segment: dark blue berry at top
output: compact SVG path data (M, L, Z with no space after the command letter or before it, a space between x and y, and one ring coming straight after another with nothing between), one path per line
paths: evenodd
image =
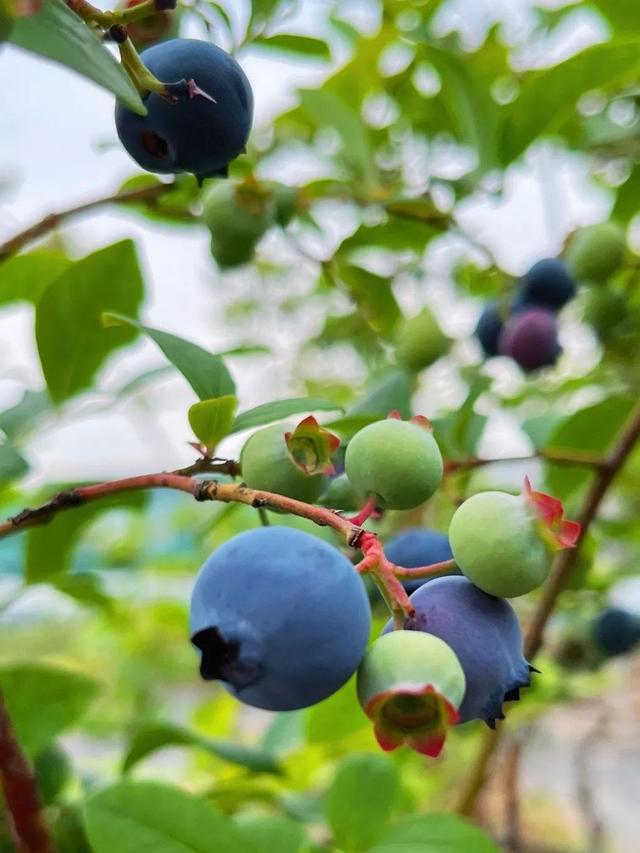
M370 610L363 584L353 565L338 549L309 534L291 528L272 526L243 532L225 543L206 561L197 578L191 601L191 640L201 653L200 673L205 680L217 679L244 703L268 710L281 711L299 709L319 702L338 690L353 675L364 655L370 631Z
M504 323L502 313L497 303L490 303L485 308L479 318L475 331L475 335L479 342L486 357L491 357L498 355L498 346L500 335L502 331Z
M640 617L621 608L610 607L602 611L596 616L591 629L592 636L600 652L604 655L609 657L627 653L640 643Z
M402 531L395 536L384 546L385 554L391 562L406 568L415 568L452 559L453 557L447 536L439 531L419 528L413 528ZM430 579L402 580L406 592L412 593Z
M250 85L240 65L225 51L205 41L189 39L173 39L153 46L142 52L141 57L147 67L161 82L174 84L194 82L197 89L189 94L187 85L173 86L178 98L173 102L155 93L149 93L144 101L148 114L142 118L118 103L116 107L116 126L119 138L130 155L146 170L159 173L192 172L200 179L213 176L226 176L228 164L244 150L251 127L253 115L253 97Z
M548 258L539 261L532 266L520 280L516 297L515 307L532 306L546 308L556 311L560 309L570 301L576 295L576 283L569 273L563 261L553 258Z
M459 710L461 723L480 718L493 728L496 720L504 717L502 706L504 702L518 700L520 688L529 686L531 668L523 656L523 640L517 616L508 601L487 594L477 588L465 576L439 577L422 586L409 597L416 613L405 621L404 629L423 631L437 636L452 648L459 660L466 678L466 690ZM390 621L385 627L384 634L393 629Z

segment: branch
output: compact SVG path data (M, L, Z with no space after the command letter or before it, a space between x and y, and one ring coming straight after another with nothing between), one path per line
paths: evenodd
M602 455L587 451L558 450L550 449L546 450L541 449L530 455L498 458L481 458L473 457L457 460L448 460L445 464L445 472L449 473L459 470L470 470L487 465L501 463L514 463L532 461L539 459L561 465L590 467L596 469L602 469L610 466L610 461Z
M41 804L34 774L19 744L3 697L0 692L0 780L13 839L18 853L55 853L55 849L43 820L41 810Z
M575 548L561 551L555 559L550 575L525 632L524 653L528 660L532 660L542 645L546 624L557 602L559 596L567 584L585 538L613 481L622 468L640 438L640 404L631 414L613 450L597 468L597 474L585 497L580 515L581 533ZM492 758L498 745L504 726L499 726L493 731L486 732L480 751L467 776L458 801L457 810L460 814L470 815L482 790Z
M0 263L6 260L29 243L43 236L60 225L64 221L77 215L103 205L116 203L123 204L154 200L174 187L173 183L158 183L153 185L137 189L122 191L92 200L65 210L48 214L40 220L0 245Z

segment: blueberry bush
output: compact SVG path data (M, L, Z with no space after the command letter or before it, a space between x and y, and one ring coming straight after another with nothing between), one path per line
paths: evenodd
M557 834L550 819L529 820L522 757L551 710L593 707L630 672L640 642L638 496L640 464L639 14L628 0L514 4L503 9L463 0L243 0L128 0L106 10L82 0L0 0L0 63L7 81L17 56L38 68L61 65L89 100L114 99L111 142L128 173L121 183L76 186L73 159L47 145L47 125L36 114L28 131L40 140L39 167L64 172L70 203L20 227L1 196L0 315L7 354L17 333L37 358L37 375L10 368L0 376L0 849L25 853L263 853L396 853L601 850L608 828L594 816L587 781L580 779L581 821ZM94 435L91 424L123 411L144 435L142 452L131 453L126 432ZM192 273L213 328L207 340L185 320ZM174 239L199 252L198 267L162 272ZM156 279L174 287L172 309L158 321ZM68 459L42 455L50 436L66 430ZM111 243L96 224L106 208L126 235ZM55 113L63 125L84 108L62 92ZM12 98L30 85L15 79ZM538 814L556 816L552 800ZM2 143L9 173L12 148Z

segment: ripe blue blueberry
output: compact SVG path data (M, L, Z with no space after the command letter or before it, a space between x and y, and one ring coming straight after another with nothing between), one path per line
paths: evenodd
M444 534L438 531L419 528L412 528L403 531L392 538L384 547L385 553L389 560L399 566L407 568L415 568L453 559L448 537ZM403 580L404 589L411 594L429 579Z
M502 703L519 699L520 688L529 686L531 668L523 656L521 630L516 614L508 601L484 593L463 576L439 577L422 586L409 597L416 613L405 621L404 629L409 630L424 631L442 639L455 653L463 669L466 681L466 689L459 711L461 723L481 718L493 729L496 720L504 717ZM392 631L392 623L388 623L383 632Z
M556 311L560 309L574 297L576 292L576 283L567 270L566 266L561 260L553 258L547 258L536 262L520 280L516 300L516 304L518 308L526 306L544 308Z
M365 652L370 628L370 610L363 584L353 566L339 550L309 534L290 528L272 526L243 532L222 545L204 564L197 579L191 600L191 641L201 652L200 673L205 680L219 679L228 690L244 703L269 710L279 711L299 709L319 702L337 691L356 670Z
M142 118L119 103L116 107L116 126L119 138L130 155L147 171L162 173L193 172L199 180L213 176L226 176L228 164L244 150L251 127L253 114L253 97L250 85L239 64L223 50L207 42L190 39L174 39L156 45L142 52L141 57L151 73L163 83L194 82L198 90L180 96L174 103L156 93L149 93L145 99L148 114Z
M485 308L480 316L475 331L475 335L481 346L486 357L492 357L498 355L498 344L504 323L502 312L499 305L495 303L490 303Z
M499 338L499 353L511 357L526 372L555 364L561 352L561 348L558 339L557 322L554 312L542 308L532 307L516 313L505 324Z
M640 643L640 617L621 608L610 607L603 610L597 615L591 627L591 634L600 653L607 657L624 654L628 652Z

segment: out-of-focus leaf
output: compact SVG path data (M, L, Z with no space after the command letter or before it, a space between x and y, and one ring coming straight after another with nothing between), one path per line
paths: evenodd
M29 529L26 535L25 580L28 584L40 583L50 580L55 581L69 570L75 549L83 530L101 514L116 509L140 509L145 505L146 497L144 492L126 492L116 498L111 497L99 502L91 503L74 508L72 512L61 513L46 526L37 526ZM74 582L69 581L70 588Z
M32 252L32 253L14 256L0 264L0 305L16 301L25 301L37 303L47 286L74 262L63 255L50 252Z
M330 53L329 47L326 42L320 39L305 36L289 34L279 34L275 35L263 37L256 39L253 43L255 46L275 51L281 53L287 53L307 57L316 57L324 59L330 59Z
M0 666L0 686L19 740L25 750L31 755L37 753L61 732L76 723L99 693L99 684L87 675L48 665L35 663Z
M399 776L397 768L389 758L383 755L369 754L352 754L341 761L326 794L325 809L328 821L333 831L335 841L340 849L354 852L366 850L380 838L389 823L399 786Z
M275 401L259 405L236 416L231 431L233 433L282 420L294 414L306 413L314 411L331 411L340 410L341 407L324 398L310 397L302 397Z
M11 408L0 413L0 428L10 440L15 440L20 438L33 427L33 423L50 410L50 400L46 391L34 392L27 390L19 402Z
M250 847L253 853L294 853L302 853L309 850L304 827L301 823L280 815L242 815L235 819L236 826Z
M81 604L107 610L111 608L112 601L105 591L100 576L96 573L84 573L68 574L52 578L48 581L58 590L72 598Z
M390 828L381 842L370 848L369 853L446 853L500 853L500 849L488 837L482 830L463 819L451 814L429 814L406 817Z
M153 782L135 782L126 780L90 796L85 805L85 818L90 843L95 853L140 853L145 850L161 853L211 853L213 843L216 853L251 853L251 849L232 822L203 800L191 795L180 789Z
M220 356L210 353L194 343L169 333L146 326L126 316L107 311L103 316L103 321L107 326L116 325L127 325L137 329L149 336L157 345L170 362L175 366L188 382L201 400L235 394L235 383Z
M430 240L442 233L440 229L436 229L430 224L417 220L394 217L383 223L375 225L361 225L356 232L342 243L338 251L339 256L344 256L358 249L369 247L382 248L394 251L413 251L419 253L423 252Z
M175 177L170 189L162 191L158 196L136 202L126 202L125 209L137 211L149 220L169 223L173 225L183 225L192 226L201 224L199 218L194 214L192 209L199 198L200 192L196 178L191 175L182 174ZM120 186L120 192L132 191L157 186L164 183L154 175L148 174L135 175L127 180Z
M341 264L339 268L339 275L341 280L358 307L358 311L377 332L386 338L390 338L394 327L401 316L401 311L394 296L391 279L376 275L360 267L348 264Z
M144 285L133 241L125 240L99 250L75 263L48 285L36 307L36 338L43 371L52 400L59 403L88 387L97 371L112 352L133 340L136 334L127 328L105 329L100 321L103 312L112 310L135 316L144 294Z
M392 410L397 410L404 419L411 417L411 399L414 388L414 383L412 377L404 371L398 370L392 372L374 386L366 396L348 408L347 416L360 415L376 415L380 418L385 418Z
M522 83L519 97L504 108L500 141L498 149L503 165L507 165L521 154L537 138L562 132L567 123L577 119L577 103L582 95L593 90L613 92L636 83L640 74L640 34L636 37L615 40L591 46L563 62L550 68L529 73Z
M15 479L26 473L29 467L27 462L13 445L9 443L5 443L0 446L0 487L13 479Z
M307 739L309 743L329 743L336 742L360 729L369 727L370 723L362 713L355 694L355 682L352 678L345 686L328 698L307 710Z
M445 457L449 459L462 458L475 455L482 434L487 421L487 417L479 414L474 410L475 403L479 396L487 390L491 383L489 377L479 376L473 380L467 396L462 405L455 411L433 421L434 435Z
M93 30L61 0L44 0L36 14L18 18L14 22L9 38L12 43L24 49L64 65L81 74L111 92L131 110L140 115L146 115L146 109L131 78Z
M204 400L191 406L188 413L189 422L194 433L209 451L213 452L218 443L231 431L238 399L232 395L228 395L209 400Z
M171 746L183 746L201 749L220 759L243 767L257 773L260 772L277 774L281 772L279 764L272 752L260 747L248 747L236 743L203 737L187 728L170 723L153 723L139 729L130 741L123 763L122 772L127 773L138 763L156 751Z
M617 189L615 205L612 212L612 218L620 221L627 222L635 216L640 209L640 166L636 165L632 169L628 179Z
M558 451L591 451L603 454L607 452L623 426L633 407L635 401L626 397L610 397L599 403L580 410L562 421L549 437L548 443L545 449ZM546 476L547 484L551 493L565 499L574 491L586 485L592 475L590 469L584 466L557 465L549 462Z

